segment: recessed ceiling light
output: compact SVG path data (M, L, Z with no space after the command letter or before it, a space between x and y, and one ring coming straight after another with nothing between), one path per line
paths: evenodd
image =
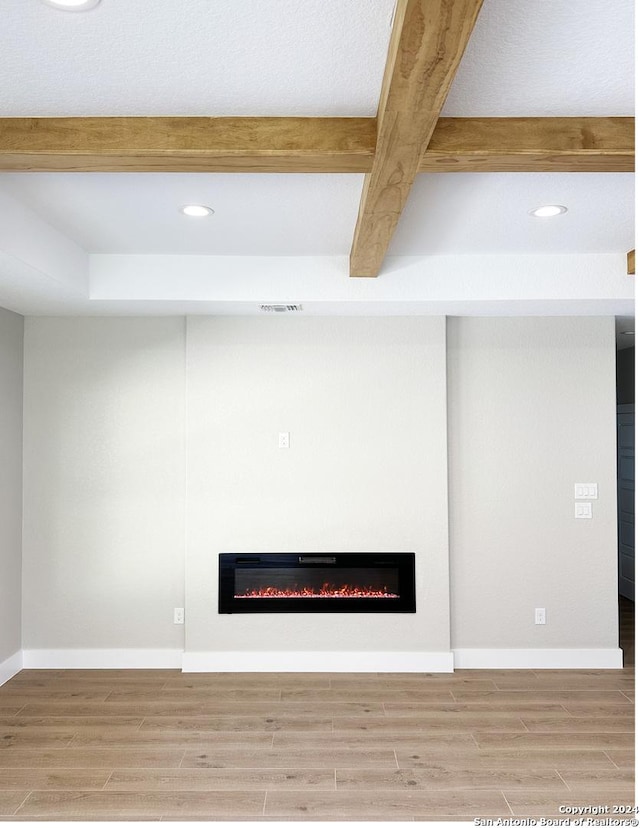
M537 217L554 217L563 214L567 212L567 207L560 205L544 205L529 211L530 215Z
M42 1L53 7L61 10L74 11L85 11L95 7L101 0L44 0Z
M204 205L186 205L181 208L181 212L185 215L191 217L205 217L213 214L214 210Z

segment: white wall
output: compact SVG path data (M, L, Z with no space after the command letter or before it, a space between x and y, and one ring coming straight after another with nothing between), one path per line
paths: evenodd
M234 651L449 651L447 516L445 319L441 318L288 318L188 318L188 433L187 652ZM416 552L417 614L401 615L302 615L217 615L217 555L225 551L380 551ZM291 449L278 450L278 431L290 431Z
M187 654L263 652L419 653L480 648L616 648L617 642L614 322L603 318L449 319L446 344L444 318L237 318L194 317L176 318L28 318L25 333L23 645L28 651L113 648L181 650L185 629ZM224 551L372 551L416 551L418 608L416 615L329 616L225 615L217 614L217 553ZM17 644L19 515L19 350L21 318L3 313L0 334L10 338L0 351L0 387L9 382L12 417L5 446L11 461L2 465L1 533L12 527L10 565L10 599L0 605L15 621L0 626L0 644L7 653ZM600 492L591 522L574 520L573 484L597 481ZM186 629L171 623L174 606L186 606ZM533 608L546 607L548 625L533 626ZM278 431L290 431L291 449L277 449ZM15 463L9 484L2 475Z
M452 638L453 648L608 648L617 646L616 420L614 319L601 318L465 318L448 320ZM593 502L593 520L574 519L574 483L598 482L600 498ZM547 625L533 625L535 607L547 608Z
M21 647L21 545L22 523L22 414L23 368L23 317L0 308L0 663L19 652Z
M182 648L183 628L173 625L173 608L184 604L184 319L28 318L25 333L24 566L24 646L27 650L57 648Z

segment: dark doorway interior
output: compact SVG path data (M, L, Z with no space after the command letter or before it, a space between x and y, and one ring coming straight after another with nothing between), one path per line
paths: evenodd
M635 347L620 347L619 336L616 364L617 373L616 380L618 435L618 561L619 573L619 642L623 651L624 667L635 666L635 521L634 508L635 502L635 383Z
M621 595L619 597L619 640L620 646L623 651L623 661L624 667L631 667L635 665L635 603Z

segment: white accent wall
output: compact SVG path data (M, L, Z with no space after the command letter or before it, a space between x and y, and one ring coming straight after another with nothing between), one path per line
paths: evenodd
M24 646L27 651L109 648L173 649L183 647L183 627L173 626L172 607L184 605L184 319L124 318L27 318L25 333L24 553Z
M375 319L323 318L189 318L187 341L189 436L188 441L187 652L317 652L319 666L323 652L449 652L445 319L424 317ZM328 552L402 551L416 553L417 614L221 615L217 613L218 553L249 551ZM278 449L278 432L290 432L290 450ZM206 659L191 663L205 666Z
M448 320L448 342L452 640L454 649L555 648L616 648L618 641L617 584L615 324L611 318L462 318ZM593 501L593 520L574 518L574 483L598 483L599 498ZM535 626L534 608L546 608L547 624Z
M0 665L21 651L21 563L22 509L22 434L23 350L23 317L0 308ZM0 666L0 682L3 677Z

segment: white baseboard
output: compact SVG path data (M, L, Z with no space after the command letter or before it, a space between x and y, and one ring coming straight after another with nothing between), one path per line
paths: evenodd
M623 667L622 650L618 648L598 649L482 649L453 649L454 667L458 669L619 669Z
M155 649L42 649L17 652L0 664L0 686L22 669L180 669L184 672L345 672L412 673L451 672L455 669L620 669L623 665L621 649L488 649L462 648L447 652L197 652L185 653L181 650Z
M185 653L182 662L183 672L375 672L381 673L453 672L453 654L448 652L248 652L195 652Z
M23 655L22 651L18 651L7 659L0 663L0 686L7 682L23 668Z
M182 650L156 649L37 649L23 651L23 667L31 669L145 669L178 668L182 666Z

